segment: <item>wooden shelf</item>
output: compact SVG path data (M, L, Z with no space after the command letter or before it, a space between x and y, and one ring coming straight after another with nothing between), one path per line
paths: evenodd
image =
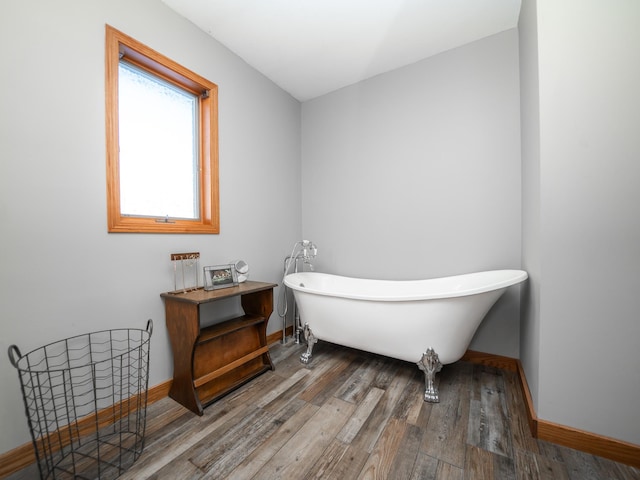
M206 374L198 378L194 379L194 386L197 388L212 380L221 376L246 363L263 354L268 352L268 347L265 346L246 355L224 366Z
M203 408L229 392L268 370L273 369L266 340L266 326L273 309L273 288L277 285L268 283L248 281L234 287L211 291L197 290L184 293L167 292L160 295L165 301L166 321L173 352L174 368L173 380L169 394L172 398L199 415L203 415ZM245 315L205 327L201 327L199 305L239 295Z
M209 341L227 334L264 322L264 318L262 316L250 315L244 315L244 316L233 319L209 326L201 329L197 342L197 344L203 344Z

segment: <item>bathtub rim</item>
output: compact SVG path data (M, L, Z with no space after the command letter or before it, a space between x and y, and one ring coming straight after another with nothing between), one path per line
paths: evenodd
M513 269L499 269L418 280L392 280L370 279L332 274L321 272L299 272L286 275L284 279L284 284L294 290L310 294L367 301L397 302L410 301L432 300L470 296L507 288L522 283L528 279L528 274L525 270ZM361 292L348 292L333 290L323 290L304 285L304 279L314 276L331 280L345 280L352 283L361 282L362 284L373 285L378 288L385 287L396 289L406 286L413 288L417 286L424 286L426 292L407 294L381 295L368 294ZM438 287L438 283L468 280L475 280L486 277L486 283L458 290L444 290Z

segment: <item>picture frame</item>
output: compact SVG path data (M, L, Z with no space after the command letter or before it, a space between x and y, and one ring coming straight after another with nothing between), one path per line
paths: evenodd
M236 270L234 265L230 264L224 264L226 265L206 266L204 268L204 290L213 290L232 287L238 285L238 279Z

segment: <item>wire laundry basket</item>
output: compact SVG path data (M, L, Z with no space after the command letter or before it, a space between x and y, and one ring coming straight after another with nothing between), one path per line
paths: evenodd
M116 478L134 463L143 451L146 420L150 340L154 323L149 320L145 329L121 329L107 330L76 336L38 348L23 356L16 345L10 345L8 353L11 362L18 371L25 408L41 479L74 479L87 480Z

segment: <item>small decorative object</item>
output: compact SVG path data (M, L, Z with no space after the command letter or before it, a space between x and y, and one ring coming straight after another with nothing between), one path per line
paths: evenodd
M189 253L175 253L171 254L171 261L173 262L174 276L174 293L187 293L188 291L197 290L199 287L199 282L198 277L200 252L191 252Z
M235 268L237 273L238 283L244 283L248 278L249 267L247 263L243 260L235 260L230 262Z
M237 273L234 264L227 264L229 265L208 266L204 267L204 290L213 290L223 288L232 287L238 285Z

